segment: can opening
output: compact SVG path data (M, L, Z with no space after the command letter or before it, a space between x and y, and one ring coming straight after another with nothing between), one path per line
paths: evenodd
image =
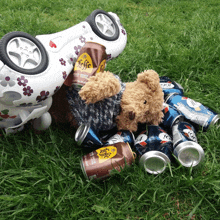
M190 147L189 148L183 149L179 154L178 158L181 164L186 167L191 167L191 166L193 167L199 164L200 160L201 160L201 156L198 150L194 148Z
M148 172L152 174L157 174L161 173L165 170L166 166L166 161L162 158L158 156L155 155L154 157L151 157L146 160L144 164L144 169Z
M80 145L81 145L87 134L90 127L90 126L87 125L89 124L81 124L77 130L75 134L75 140L79 146Z

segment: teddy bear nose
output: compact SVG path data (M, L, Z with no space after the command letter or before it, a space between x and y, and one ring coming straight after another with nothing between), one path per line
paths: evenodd
M134 120L135 118L135 113L132 111L130 111L129 114L129 118L130 120Z

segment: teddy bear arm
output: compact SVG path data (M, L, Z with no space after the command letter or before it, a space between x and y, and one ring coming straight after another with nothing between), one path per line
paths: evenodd
M89 78L88 82L83 86L79 93L80 97L88 103L94 103L104 99L115 95L119 92L121 88L119 80L111 73L109 72L99 72L94 76Z

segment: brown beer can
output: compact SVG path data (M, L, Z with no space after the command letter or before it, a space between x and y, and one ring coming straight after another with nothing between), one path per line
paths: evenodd
M113 171L116 170L120 172L126 165L130 166L134 161L135 159L134 155L129 144L130 143L120 142L113 145L105 146L98 149L88 154L83 156L81 162L81 167L84 174L87 179L104 179L112 174Z
M88 80L88 78L94 75L99 72L103 72L105 68L107 56L105 49L106 50L105 46L102 45L94 42L86 42L84 46L81 49L74 67L73 78L73 82L72 82L75 89L80 90L82 86L86 85L85 84Z

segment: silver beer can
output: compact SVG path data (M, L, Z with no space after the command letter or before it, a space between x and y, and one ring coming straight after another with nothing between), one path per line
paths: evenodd
M180 121L172 127L173 143L174 150L174 154L182 165L185 167L194 167L201 163L204 159L204 157L205 157L203 148L198 144L197 138L196 136L194 127L190 124L186 122L182 122Z

